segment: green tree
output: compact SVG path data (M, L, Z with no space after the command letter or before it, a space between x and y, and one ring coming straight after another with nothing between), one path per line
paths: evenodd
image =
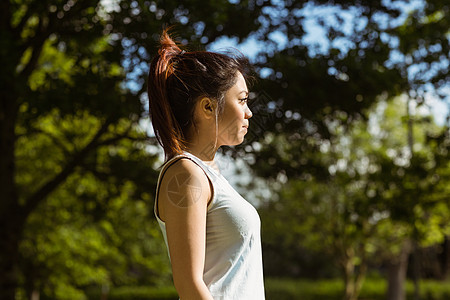
M408 257L413 252L415 247L441 242L448 233L448 224L450 217L447 209L442 209L447 201L448 189L442 187L448 185L449 178L447 174L449 166L448 153L448 127L437 128L431 121L431 117L423 117L418 114L411 116L408 109L404 108L409 113L402 118L394 117L387 119L381 124L378 139L379 143L385 145L385 154L378 157L380 167L379 171L372 174L370 179L374 182L372 189L372 201L378 204L380 209L385 210L401 231L392 230L386 231L384 236L385 240L390 242L391 248L387 243L382 249L386 250L384 256L388 262L388 283L387 298L392 299L405 299L404 283L408 266ZM398 116L398 112L406 103L410 107L410 101L404 101L400 107L391 106L386 109L386 116ZM416 286L416 295L419 295L418 286ZM414 127L411 121L414 117Z
M154 156L145 152L142 143L147 134L136 130L145 112L141 100L145 91L144 78L150 57L147 51L153 52L163 24L178 24L182 42L190 41L194 48L206 40L213 41L220 35L243 37L258 26L253 21L259 10L245 2L232 4L227 1L206 3L193 1L189 11L183 4L176 2L123 1L111 2L78 0L64 1L14 1L1 1L0 43L1 47L0 110L0 188L2 192L0 210L0 299L13 299L18 283L19 258L26 255L36 227L30 228L31 224L39 223L38 210L46 211L54 201L61 203L71 202L73 198L51 200L62 194L68 180L83 179L82 174L93 174L96 193L77 197L78 201L88 198L94 209L107 210L110 204L106 199L109 194L115 199L128 191L126 187L112 188L114 182L125 178L141 188L134 195L135 199L150 199L142 193L154 190L155 176L154 165L146 170L146 177L137 171L148 165L124 158L112 157L116 144L126 141L127 153L140 152L139 160L154 160ZM57 225L56 233L48 235L51 241L42 245L62 243L69 230ZM100 237L97 226L86 230L90 242ZM61 257L89 249L89 241L85 247L71 248ZM31 257L36 251L27 254L38 265L46 257ZM101 192L101 186L116 191L116 195ZM31 278L30 289L35 288L37 281ZM22 276L28 276L27 267L23 265ZM221 23L228 23L218 31L214 30ZM54 272L68 269L58 265ZM86 262L98 259L87 255ZM72 231L81 226L73 223ZM227 22L230 15L238 17ZM44 271L52 270L48 264ZM63 221L56 217L54 222ZM100 182L110 183L103 186Z
M270 115L275 109L279 111L259 123L265 130L255 130L252 141L257 140L267 149L254 158L254 167L264 177L276 177L281 171L290 177L301 177L304 171L321 173L320 165L317 169L313 161L302 158L302 150L318 146L312 140L331 137L326 122L333 112L338 111L348 124L365 114L361 113L376 102L380 95L387 97L407 93L419 101L426 91L445 95L448 91L441 88L448 87L448 20L444 16L449 7L445 2L431 0L421 2L410 11L406 19L400 18L402 5L408 7L408 1L399 1L395 5L391 3L355 1L314 1L316 7L295 1L279 2L279 10L283 12L278 14L269 9L265 10L270 26L261 34L273 45L262 50L256 61L256 66L264 75L254 88L256 92L264 91L269 104L264 111ZM323 14L316 14L319 23L325 29L326 49L317 50L303 40L306 28L304 24L308 19L308 7L323 9ZM289 162L278 156L274 145L265 142L264 132L277 133L288 133L290 143L297 144L291 148L301 150L291 152ZM270 33L275 29L280 30L285 42L280 46ZM346 23L344 16L352 15L351 23ZM255 118L263 109L256 109ZM268 161L275 162L269 166Z
M317 17L326 30L328 46L325 51L316 51L311 54L311 47L302 41L304 27L300 25L306 16L298 12L302 6L297 2L283 2L280 7L284 13L274 14L277 26L284 34L286 43L283 48L260 56L257 65L267 75L256 88L266 91L268 106L258 111L266 111L270 117L265 117L262 131L256 132L249 146L254 146L255 152L249 161L253 170L262 177L274 179L286 177L290 180L304 180L312 177L328 184L332 174L324 166L323 158L319 154L324 140L333 141L333 132L327 124L337 122L346 128L360 118L365 118L363 112L380 99L406 93L420 104L426 91L442 95L448 85L448 18L444 18L449 8L448 3L432 0L420 2L403 22L396 18L402 13L398 6L380 2L314 1L322 7L336 10ZM376 172L372 181L382 183L381 179L386 179L385 185L395 182L394 186L410 186L411 182L423 181L423 184L410 189L396 189L396 195L409 200L411 206L401 213L403 207L396 208L396 203L391 199L393 218L396 222L411 222L416 216L410 209L424 203L427 192L435 189L432 177L438 171L430 167L436 160L446 165L448 158L437 149L445 148L445 142L434 147L432 142L429 147L433 157L418 153L411 159L410 174L404 177L389 174L400 168L389 157L377 156L377 164L382 167L383 172ZM350 33L341 27L346 22L340 13L349 13L357 17L355 23L350 25ZM399 235L397 241L406 243L403 251L410 253L405 237L418 234L408 231ZM398 294L402 289L394 280L390 280L390 290ZM388 208L387 192L381 199ZM406 269L397 264L397 272L403 273ZM343 39L349 47L337 47ZM382 186L379 191L389 191L389 186ZM446 137L445 132L437 140L443 141ZM398 257L407 257L408 255L397 252Z
M318 149L317 140L330 137L326 123L327 118L335 109L344 112L347 124L365 108L369 107L380 93L396 94L409 89L410 83L398 68L387 63L394 48L381 34L400 35L391 27L383 27L383 17L389 22L395 20L401 10L381 2L345 1L190 1L181 3L176 1L62 1L12 0L1 2L0 41L2 71L0 81L0 188L2 195L0 210L0 288L2 298L12 298L17 285L18 247L22 240L28 219L73 174L82 170L98 171L89 163L110 147L124 140L134 141L144 138L144 134L134 135L143 113L142 104L146 69L163 24L175 24L182 44L190 44L193 49L215 41L221 36L236 37L240 42L250 35L265 43L255 60L258 71L269 71L255 87L256 92L264 90L269 97L268 112L273 107L280 107L279 113L260 124L268 132L275 134L285 132L293 150L286 156L278 154L276 145L264 142L265 136L255 131L255 137L264 148L254 160L258 174L270 176L280 174L299 178L309 173L325 177L329 175L313 157L307 158L300 156L298 150ZM331 46L326 53L309 54L310 47L302 39L305 33L305 9L314 4L336 8L337 25L320 18ZM32 160L33 152L19 154L17 144L20 138L31 141L41 135L48 137L47 156L61 155L60 162L53 167ZM51 132L39 132L39 123L45 119L70 120L90 123L90 130L84 133L57 127ZM339 17L340 11L349 11L365 22L366 26L353 26L351 32L345 33L343 18ZM443 44L448 27L441 26L446 18L436 18L439 22L428 22L430 35L438 33ZM27 176L20 170L29 163L42 164L44 173ZM428 8L427 15L446 10L447 5L433 0ZM279 47L273 32L279 32L287 38L286 48ZM350 42L350 50L344 51L333 42L344 39ZM107 169L100 178L107 181L116 176ZM130 147L141 149L141 143L131 143ZM411 37L406 29L404 37ZM132 169L124 167L124 174ZM442 53L446 57L445 44Z
M72 173L65 182L31 213L24 227L23 237L19 247L21 281L28 299L30 295L42 293L52 298L63 299L84 299L83 291L79 288L133 284L148 284L157 285L169 282L169 266L166 251L151 210L151 192L155 187L157 175L154 170L157 156L149 155L146 150L148 146L142 141L120 141L115 146L105 147L86 158L86 163ZM53 134L57 134L63 128L67 135L72 131L88 134L92 125L97 119L85 115L57 120L54 115L40 118L36 121L40 134L20 137L17 142L18 171L17 182L21 187L24 194L31 193L33 186L29 181L43 173L53 172L64 158L64 151L52 151L53 156L48 157L49 148L55 147ZM67 141L59 147L70 146L71 145ZM29 161L40 162L34 164Z
M289 180L281 189L277 200L272 201L262 208L263 230L266 243L279 243L290 249L298 244L311 250L329 254L341 270L345 285L345 299L357 299L363 281L370 262L389 263L389 282L407 276L403 259L407 261L411 248L411 240L416 239L423 247L442 242L449 229L450 214L446 204L450 179L447 175L450 167L447 157L449 141L436 143L435 137L445 138L447 132L430 122L429 117L423 118L425 123L420 124L415 132L417 153L414 159L408 158L407 129L407 123L400 112L405 103L399 100L387 104L383 102L371 112L367 122L363 121L356 122L346 129L335 119L328 122L334 138L322 141L319 153L306 153L307 156L314 156L331 175L327 182L309 175L303 181ZM403 293L401 280L396 290L389 290L388 299L393 299L393 293ZM279 140L278 144L287 149L289 144ZM425 140L428 135L430 143Z

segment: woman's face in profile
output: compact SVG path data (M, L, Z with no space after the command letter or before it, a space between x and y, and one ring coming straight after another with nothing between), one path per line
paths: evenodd
M247 132L249 124L249 119L253 116L248 106L248 89L244 78L242 74L238 71L236 83L226 92L224 108L223 112L219 120L218 129L219 134L218 139L218 145L236 145L240 144L244 141L244 137Z

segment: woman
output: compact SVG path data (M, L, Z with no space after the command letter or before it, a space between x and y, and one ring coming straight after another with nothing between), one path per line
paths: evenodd
M181 300L198 299L264 299L260 230L260 220L256 210L233 189L217 168L213 157L221 145L237 145L243 142L252 114L247 105L248 91L245 79L248 60L241 57L233 58L227 55L204 51L186 52L181 50L164 30L161 38L158 53L150 65L148 88L150 114L155 134L165 153L166 159L159 176L155 200L155 214L162 231L167 246L172 267L174 284Z

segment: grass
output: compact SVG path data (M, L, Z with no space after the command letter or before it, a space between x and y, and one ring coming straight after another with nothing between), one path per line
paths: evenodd
M275 278L266 278L265 282L266 300L288 300L342 300L344 285L340 279L313 280L297 279ZM145 300L178 300L178 296L173 286L164 288L146 287L120 287L112 288L108 296L108 300L120 300L124 299ZM421 291L421 300L445 300L450 299L450 281L445 282L435 281L421 281L420 285ZM385 300L386 283L384 279L378 278L367 278L363 285L359 300ZM407 296L407 300L413 300L414 285L408 281L406 286ZM93 293L87 299L100 300L99 293Z
M265 283L266 287L266 295L268 300L300 299L303 300L341 300L344 290L344 285L342 281L338 279L322 280L286 279L268 278ZM450 281L443 282L439 281L425 281L420 281L420 286L421 300L445 300L450 299ZM376 278L367 278L364 283L358 300L385 300L385 295L387 287L387 283L384 279ZM407 300L413 299L414 287L412 282L408 281L406 285Z

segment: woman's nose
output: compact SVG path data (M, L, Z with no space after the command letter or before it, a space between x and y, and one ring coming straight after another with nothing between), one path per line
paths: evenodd
M251 118L253 114L252 113L249 107L246 107L245 114L245 118L247 119Z

